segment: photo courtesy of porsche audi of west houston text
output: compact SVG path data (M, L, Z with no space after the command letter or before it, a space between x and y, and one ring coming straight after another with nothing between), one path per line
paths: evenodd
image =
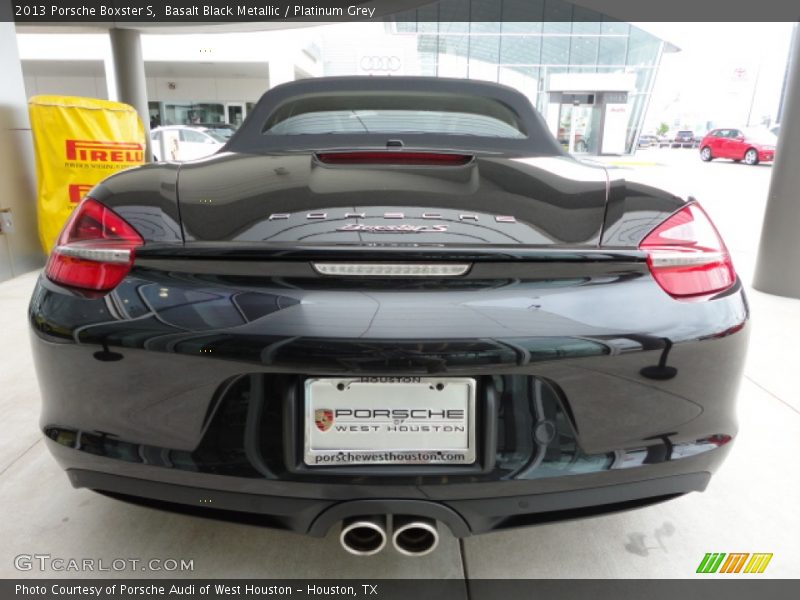
M311 597L319 595L337 595L356 596L358 591L364 595L377 595L380 584L333 585L308 584L303 586L293 585L262 584L254 583L230 585L222 583L206 584L187 583L183 584L163 584L159 583L137 584L130 583L90 584L53 583L47 584L21 584L15 584L15 594L20 597L33 597L51 595L61 597L93 597L100 598L117 595L127 598L148 598L169 596L186 597L218 595L216 596L290 596L296 592L304 592Z

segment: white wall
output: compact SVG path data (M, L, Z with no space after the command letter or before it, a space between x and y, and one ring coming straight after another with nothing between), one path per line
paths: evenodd
M270 86L268 63L272 62L274 71L284 70L288 75L283 79L292 80L298 71L311 76L322 76L322 65L307 52L308 45L319 35L313 30L292 30L285 31L247 32L220 34L192 34L142 35L142 52L146 64L168 63L178 74L185 64L183 75L150 75L147 79L148 101L186 101L255 102ZM71 61L104 61L107 70L111 64L111 52L107 34L19 34L19 54L23 60L47 61L51 63L62 61L67 72ZM47 76L25 74L26 95L47 94L81 95L109 99L108 83L102 74L92 77L85 71L80 75L64 76L50 69ZM229 64L233 70L236 64L247 64L248 68L238 77L225 77L220 68ZM211 76L205 76L198 67L204 63L212 63ZM169 89L169 81L176 83L175 90ZM162 74L165 69L153 68Z
M268 78L265 73L264 79L250 78L189 78L167 77L146 77L148 101L198 101L231 102L256 102L268 87ZM50 94L83 96L107 99L106 82L104 77L87 77L73 76L65 77L43 76L29 76L24 76L25 92L28 98L35 95ZM175 83L175 89L170 89L169 82Z
M108 99L106 81L105 77L73 76L58 77L54 76L38 76L24 75L25 92L28 98L37 95L62 95L83 96L104 99Z
M331 27L325 30L322 36L322 44L324 61L323 74L329 76L364 75L387 76L417 75L422 73L417 46L416 36L387 36L381 23L360 23L346 28ZM392 61L392 68L381 67L381 61ZM374 57L375 64L370 63Z
M14 225L13 232L0 233L0 280L21 274L40 266L44 259L39 245L36 223L36 194L32 137L25 93L13 21L0 22L0 72L4 75L0 88L0 162L2 169L0 180L0 208L10 209Z
M159 77L146 77L148 101L205 101L228 102L256 102L268 87L268 78L266 72L264 78L203 78ZM175 83L175 89L170 89L169 82Z
M549 79L548 91L575 92L618 91L625 91L632 92L636 90L636 75L628 73L552 73Z

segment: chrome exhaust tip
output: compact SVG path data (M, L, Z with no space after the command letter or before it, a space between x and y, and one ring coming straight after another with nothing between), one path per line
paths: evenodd
M376 517L355 517L343 521L340 536L340 543L347 552L359 556L369 556L379 553L386 545L388 537L386 529L386 517L374 516Z
M438 546L439 536L436 522L432 519L409 517L394 517L394 529L392 540L395 549L403 555L417 557L429 554Z

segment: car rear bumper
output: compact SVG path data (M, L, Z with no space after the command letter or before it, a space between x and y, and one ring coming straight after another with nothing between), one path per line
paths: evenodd
M702 302L677 302L665 294L652 279L643 262L546 267L538 277L536 265L497 266L494 279L380 283L295 280L286 277L218 276L136 269L114 292L105 296L77 294L41 279L31 301L32 344L43 400L40 424L51 450L76 485L207 509L216 508L268 515L275 526L308 533L327 510L366 501L413 502L411 515L430 503L459 515L466 533L611 510L704 488L737 433L734 403L746 350L748 308L740 285ZM469 466L439 465L312 467L302 460L303 383L308 376L466 376L477 381L478 460Z
M127 476L127 467L112 473L94 469L110 468L94 463L66 470L70 481L75 488L88 488L151 507L209 518L249 523L321 537L346 518L369 515L398 515L431 518L446 525L457 538L510 528L595 516L647 506L691 492L705 490L712 475L706 468L716 468L729 450L724 447L701 459L688 461L676 470L675 465L643 468L634 472L605 474L603 478L581 475L555 481L493 483L450 487L443 495L443 486L419 486L399 493L383 486L364 485L339 493L312 492L303 484L265 482L258 490L249 482L224 481L187 476L157 477L139 471ZM64 449L51 447L58 458Z
M760 162L770 162L774 160L775 152L774 150L758 150L758 157Z

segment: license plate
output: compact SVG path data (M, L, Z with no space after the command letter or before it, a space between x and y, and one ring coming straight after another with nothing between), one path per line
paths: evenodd
M475 413L476 381L469 378L388 377L359 378L313 378L305 381L304 463L309 466L388 465L412 465L429 464L468 465L475 463Z

